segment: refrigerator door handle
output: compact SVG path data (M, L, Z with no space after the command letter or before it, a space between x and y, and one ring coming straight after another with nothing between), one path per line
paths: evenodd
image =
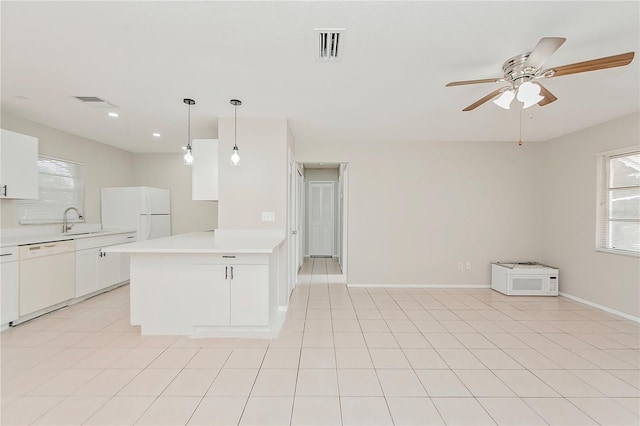
M144 235L146 235L144 239L148 240L151 234L151 224L152 216L149 214L145 214L141 215L144 220L143 231ZM146 233L145 230L145 226L146 228Z
M153 213L151 207L151 201L149 193L146 189L142 192L144 193L145 201L147 209L146 214L151 214Z

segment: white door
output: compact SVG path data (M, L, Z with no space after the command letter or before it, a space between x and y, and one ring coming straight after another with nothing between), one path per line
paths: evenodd
M296 178L298 173L293 153L289 149L289 181L288 185L289 193L289 215L288 222L289 226L288 245L288 292L287 297L296 285L297 277L297 256L299 240L299 235L297 225L297 190L296 186L297 182Z
M333 182L315 182L311 181L309 185L309 250L311 256L333 256L334 221L334 209Z
M348 208L349 174L348 164L342 164L340 174L342 178L341 181L341 227L340 258L340 263L345 282L347 282L348 262L347 258L348 250Z
M304 181L304 177L299 168L296 168L297 173L296 174L297 199L296 206L297 212L296 217L297 221L296 226L298 239L297 244L298 244L296 270L296 275L302 265L304 258L304 249L305 245L304 234L302 231L304 228Z

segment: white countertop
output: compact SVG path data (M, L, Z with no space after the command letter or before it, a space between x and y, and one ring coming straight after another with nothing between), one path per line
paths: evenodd
M4 247L43 243L57 241L75 240L79 239L121 234L136 231L133 229L95 229L95 227L87 227L84 229L74 229L69 233L54 232L48 229L40 233L29 232L22 234L13 230L9 232L2 231L2 236L0 240L0 246Z
M272 231L250 230L234 232L229 232L225 230L217 230L208 232L196 232L149 240L107 247L102 250L106 252L137 253L205 253L211 254L222 253L247 253L264 254L272 253L284 240L284 233L280 231Z

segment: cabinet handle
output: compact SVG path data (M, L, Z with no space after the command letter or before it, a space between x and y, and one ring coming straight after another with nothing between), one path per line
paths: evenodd
M0 257L6 256L10 256L14 253L7 253L3 254L0 254Z
M130 236L126 237L128 239L132 239L136 237L134 236Z
M231 271L231 280L235 279L234 278L234 267L232 266L230 267Z
M2 185L2 196L7 196L7 185Z
M222 258L236 258L236 256L234 255L223 255Z
M225 266L225 280L228 279L228 266Z

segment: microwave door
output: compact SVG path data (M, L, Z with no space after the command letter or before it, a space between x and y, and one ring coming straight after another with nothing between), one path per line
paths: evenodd
M509 294L518 295L529 295L544 294L548 292L548 276L540 275L511 275L508 280Z

